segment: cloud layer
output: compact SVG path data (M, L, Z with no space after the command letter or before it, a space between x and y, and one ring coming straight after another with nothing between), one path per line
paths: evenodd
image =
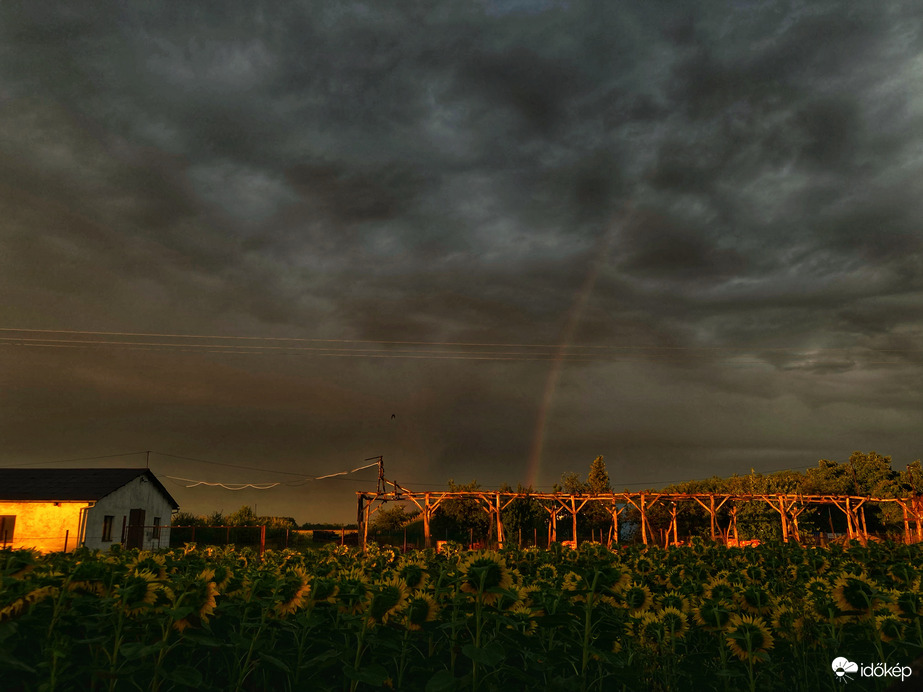
M541 486L604 453L616 485L807 465L860 448L893 454L898 465L920 456L923 312L923 19L913 2L614 3L495 0L460 4L339 2L98 5L95 12L38 4L0 7L0 295L0 328L358 340L338 347L379 349L331 356L293 348L334 343L253 341L280 349L229 353L228 341L153 340L173 347L13 343L26 332L0 332L4 464L144 448L316 475L385 452L400 483L479 479L492 484L525 480L530 451L542 436ZM352 516L351 487L335 491L290 490L260 501L303 519ZM182 505L232 508L239 498L176 489ZM200 467L199 476L222 481L220 468ZM549 378L555 353L570 360Z

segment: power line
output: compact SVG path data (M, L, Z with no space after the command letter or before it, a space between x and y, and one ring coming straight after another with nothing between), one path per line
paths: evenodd
M0 327L0 332L95 336L143 337L230 341L266 341L307 343L368 344L438 346L453 346L471 348L496 347L503 348L578 349L613 350L720 351L734 350L740 351L808 352L849 351L856 348L870 352L921 352L923 348L912 348L890 349L863 347L783 347L739 346L679 346L643 345L613 346L609 345L541 344L489 342L431 341L420 341L373 339L331 339L292 337L207 335L147 332L131 332L37 329ZM67 343L123 343L110 341L66 340L43 339L47 342L56 341ZM24 337L0 337L5 339L38 341L39 339ZM250 346L245 348L286 348L278 347ZM206 347L223 346L227 344L210 344ZM131 345L140 342L123 342ZM192 346L189 344L177 344L183 346Z
M30 462L11 465L2 465L0 468L15 468L28 466L47 465L51 464L68 463L113 458L146 454L146 451L140 451L130 453L106 455L90 457L75 458L38 462Z

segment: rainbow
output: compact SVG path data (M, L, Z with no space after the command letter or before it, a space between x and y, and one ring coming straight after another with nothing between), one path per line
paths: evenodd
M548 373L537 417L528 460L527 486L534 486L540 470L547 422L565 359L576 331L593 290L603 263L608 257L612 243L618 232L629 220L633 212L633 207L629 205L620 215L610 223L608 229L600 238L594 251L587 274L568 313L568 317Z

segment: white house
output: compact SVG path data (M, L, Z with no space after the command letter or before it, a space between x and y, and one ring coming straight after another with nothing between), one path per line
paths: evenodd
M172 513L178 509L178 504L148 468L45 469L1 468L0 473L0 547L33 547L46 552L70 550L79 545L105 549L118 542L128 548L136 547L148 549L169 546L169 526Z

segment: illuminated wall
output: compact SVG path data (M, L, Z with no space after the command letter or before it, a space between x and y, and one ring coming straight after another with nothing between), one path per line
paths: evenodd
M43 552L63 551L67 540L66 550L71 551L77 546L80 517L80 509L88 506L88 502L48 502L24 501L18 502L0 501L0 516L15 516L15 523L11 542L7 542L3 547L24 548L35 548Z

